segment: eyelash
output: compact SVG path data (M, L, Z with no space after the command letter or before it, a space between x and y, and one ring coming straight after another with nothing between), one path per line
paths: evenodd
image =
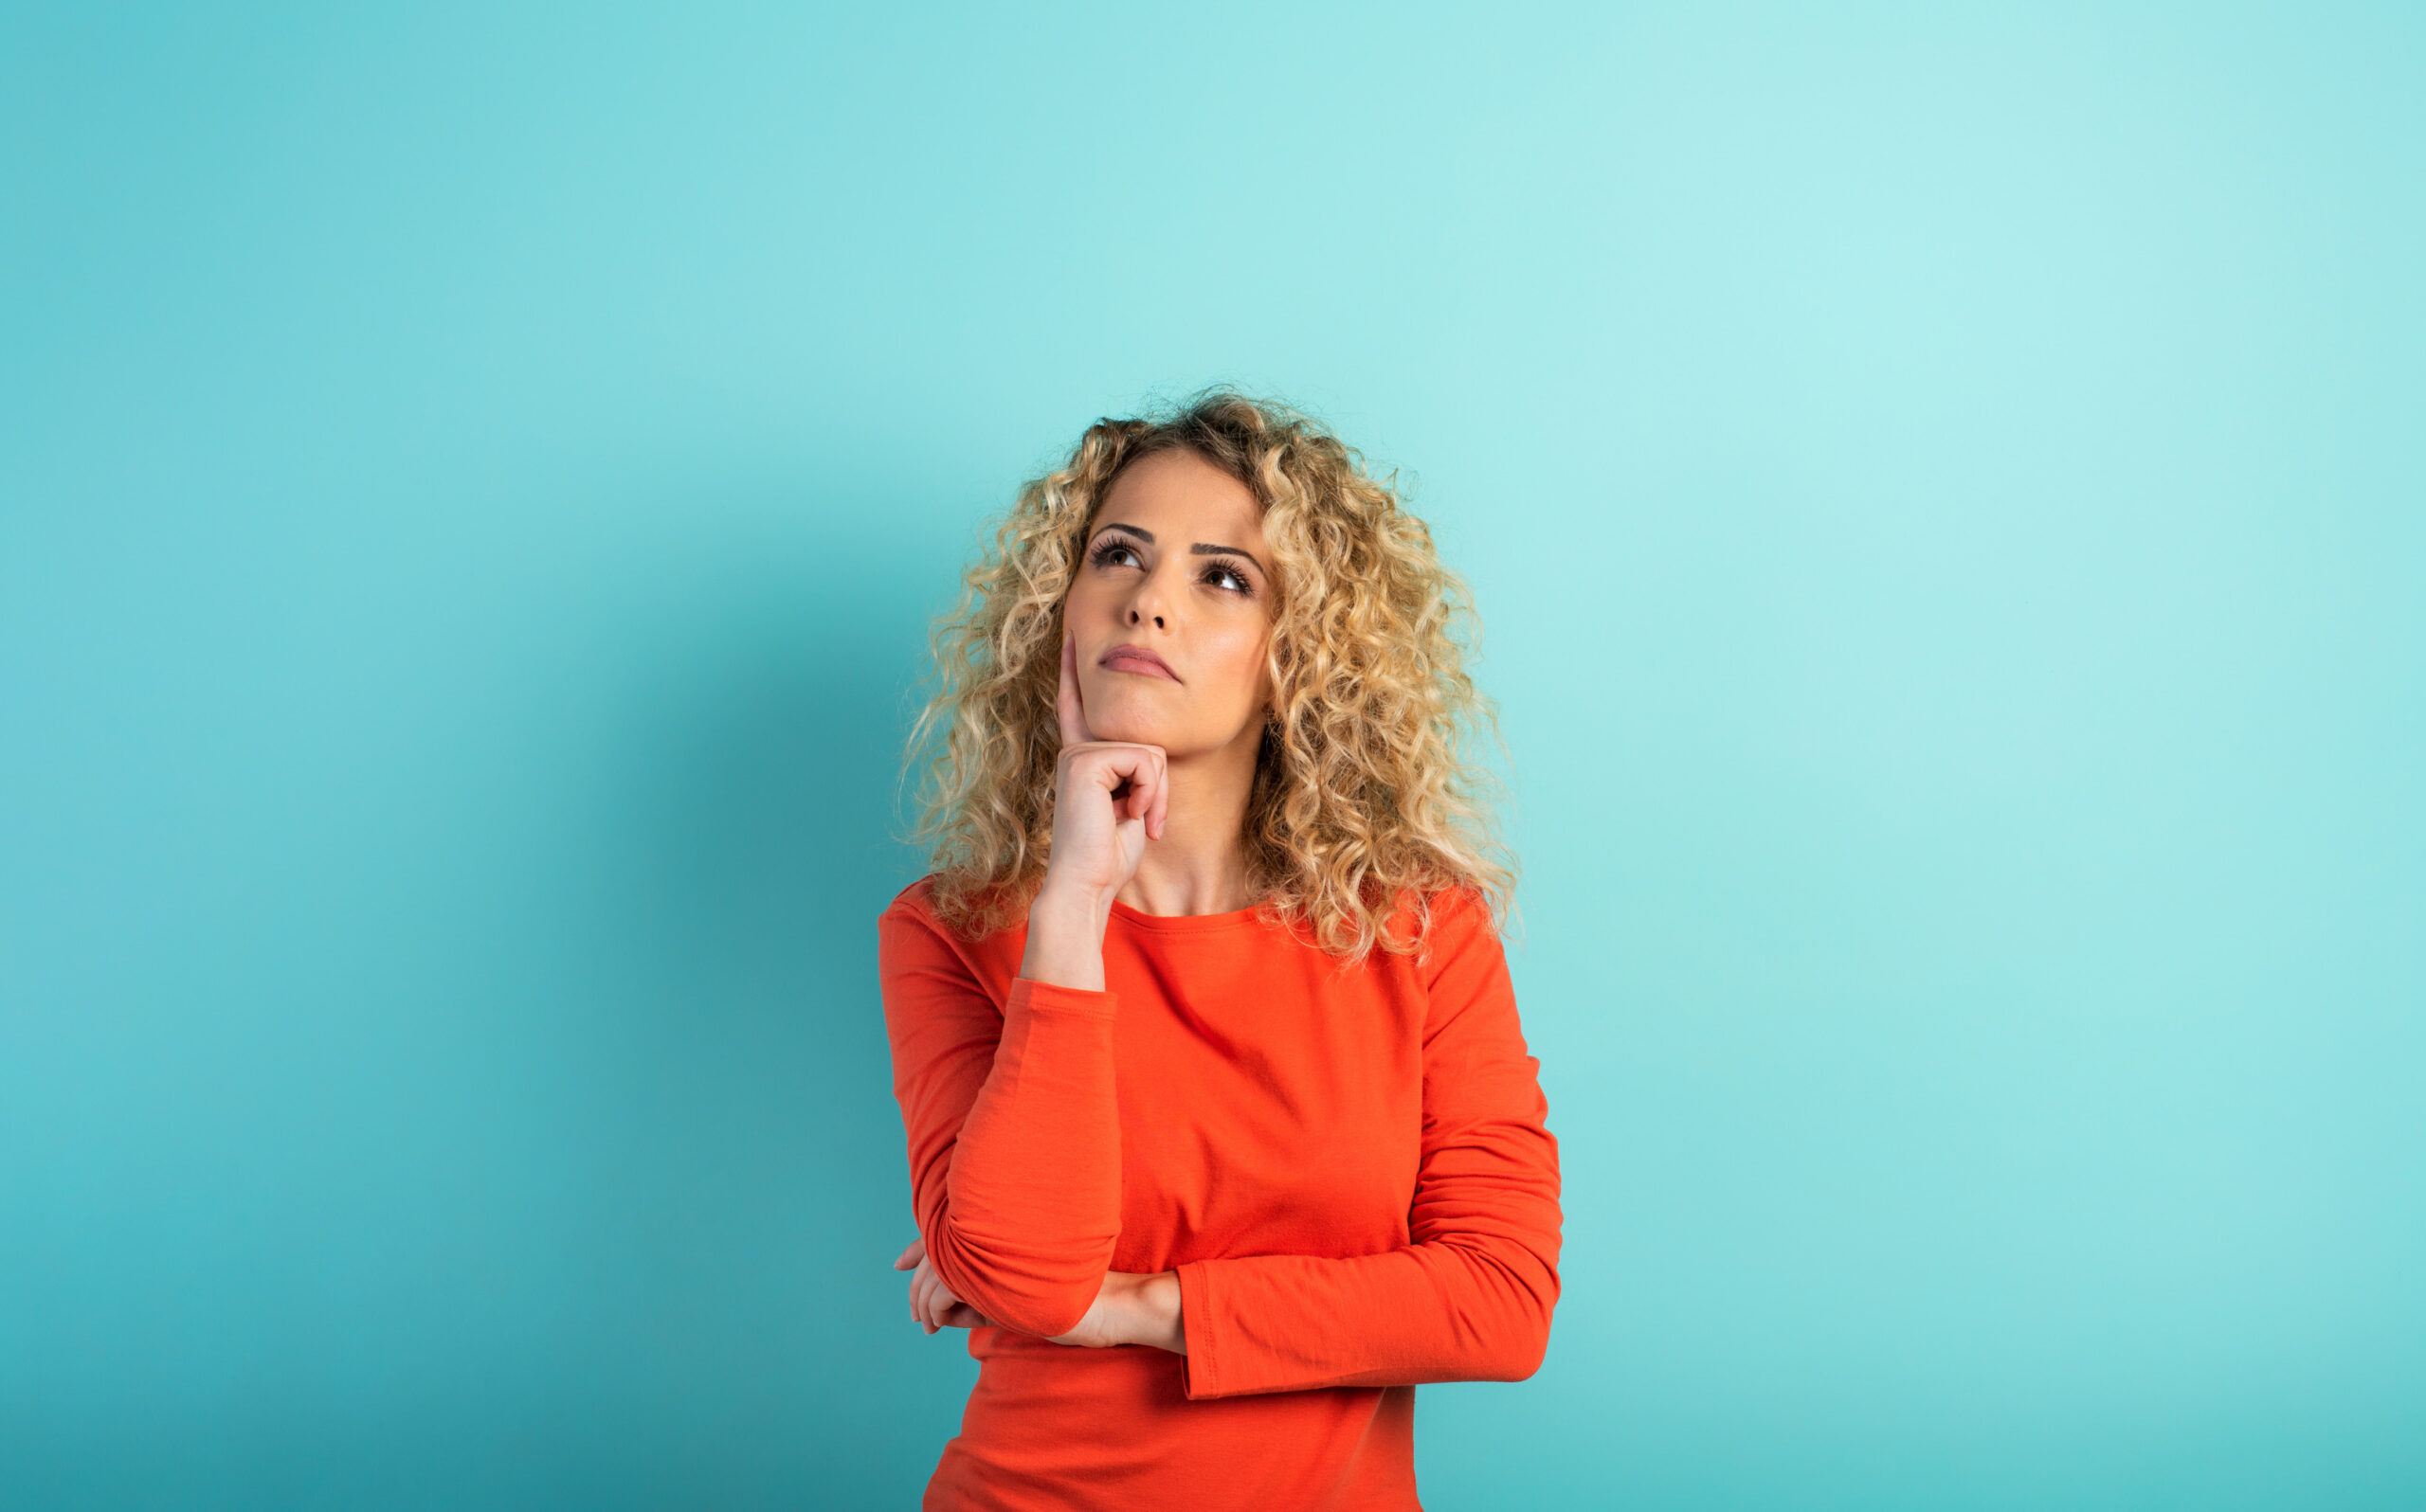
M1114 566L1113 558L1121 553L1136 556L1135 547L1117 536L1105 538L1089 552L1089 564L1100 569ZM1252 597L1254 590L1251 583L1244 573L1226 562L1216 560L1208 564L1209 570L1235 580L1239 586L1223 590L1237 593L1243 597Z

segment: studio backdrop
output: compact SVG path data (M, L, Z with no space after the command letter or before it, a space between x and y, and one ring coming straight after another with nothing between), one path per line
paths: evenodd
M1509 958L1566 1182L1563 1288L1547 1363L1528 1381L1420 1390L1420 1484L1434 1508L2403 1508L2426 1492L2426 19L2408 6L67 6L0 12L0 1503L9 1508L910 1507L974 1377L961 1333L921 1334L890 1263L914 1231L875 971L876 915L921 870L896 781L930 621L997 510L1092 423L1225 380L1313 410L1399 483L1475 591L1524 875Z

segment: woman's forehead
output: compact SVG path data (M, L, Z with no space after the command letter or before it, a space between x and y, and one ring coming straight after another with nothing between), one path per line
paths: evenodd
M1182 449L1158 453L1131 463L1115 479L1095 514L1092 530L1117 523L1143 527L1159 538L1165 529L1187 532L1191 541L1216 540L1250 549L1262 538L1259 505L1246 485L1195 453ZM1205 535L1206 530L1226 531L1222 536Z

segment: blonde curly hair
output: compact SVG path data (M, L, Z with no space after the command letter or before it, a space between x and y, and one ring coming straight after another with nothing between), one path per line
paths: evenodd
M1499 928L1514 889L1514 862L1496 836L1488 801L1499 787L1473 754L1476 735L1498 736L1494 710L1470 678L1458 632L1474 620L1464 582L1439 562L1427 526L1400 507L1393 484L1368 476L1359 454L1296 409L1217 387L1159 418L1102 419L1087 429L1064 465L1025 484L997 528L993 548L965 571L958 605L933 626L932 648L938 684L909 736L905 768L921 772L915 839L931 850L935 913L964 937L978 938L1023 917L1046 871L1055 798L1062 605L1096 509L1125 467L1144 457L1186 447L1248 486L1258 501L1277 580L1268 661L1275 693L1240 837L1258 909L1343 958L1417 950L1429 928L1433 897L1450 889L1472 889Z

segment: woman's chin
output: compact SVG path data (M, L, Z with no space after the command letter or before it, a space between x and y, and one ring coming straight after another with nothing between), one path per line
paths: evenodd
M1145 717L1123 717L1114 715L1098 724L1091 714L1089 720L1090 731L1096 740L1153 745L1168 750L1178 733L1168 721Z
M1184 737L1184 720L1173 717L1182 711L1169 706L1181 703L1181 690L1167 682L1151 683L1135 675L1123 675L1109 678L1110 686L1088 691L1093 694L1084 699L1083 712L1089 730L1096 740L1155 745L1168 748L1172 739Z

